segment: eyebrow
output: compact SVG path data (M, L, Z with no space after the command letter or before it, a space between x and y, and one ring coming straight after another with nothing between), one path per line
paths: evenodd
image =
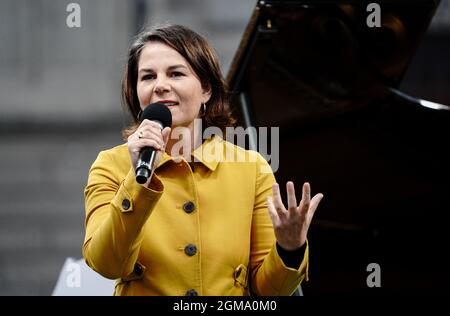
M173 65L169 67L168 66L168 70L173 70L179 68L183 68L187 69L187 67L185 65L181 64L176 64L178 65ZM151 68L143 68L139 70L139 73L145 72L143 73L153 72L153 69Z

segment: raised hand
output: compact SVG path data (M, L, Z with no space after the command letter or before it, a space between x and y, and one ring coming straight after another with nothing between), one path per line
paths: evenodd
M293 182L289 181L286 185L288 198L288 208L286 209L282 201L278 183L272 185L273 197L267 197L268 209L274 228L276 239L279 245L285 250L292 251L297 249L305 244L308 230L314 214L323 196L320 192L310 199L311 192L309 183L304 183L303 186L302 198L298 206Z

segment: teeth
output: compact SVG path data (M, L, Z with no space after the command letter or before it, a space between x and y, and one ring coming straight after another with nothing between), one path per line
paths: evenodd
M175 102L166 102L166 104L165 102L166 106L170 106L177 105L177 103Z

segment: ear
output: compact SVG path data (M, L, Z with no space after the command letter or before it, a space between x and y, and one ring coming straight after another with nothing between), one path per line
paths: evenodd
M209 85L208 87L203 89L202 96L202 101L203 103L207 103L211 97L212 93L211 87Z

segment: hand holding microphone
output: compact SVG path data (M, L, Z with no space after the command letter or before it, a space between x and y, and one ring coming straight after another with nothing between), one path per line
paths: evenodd
M142 113L140 120L142 121L136 132L128 137L128 147L131 159L132 166L134 167L136 174L136 181L141 184L145 183L149 180L154 168L159 162L165 149L171 130L172 119L170 110L163 103L154 103L147 106Z

